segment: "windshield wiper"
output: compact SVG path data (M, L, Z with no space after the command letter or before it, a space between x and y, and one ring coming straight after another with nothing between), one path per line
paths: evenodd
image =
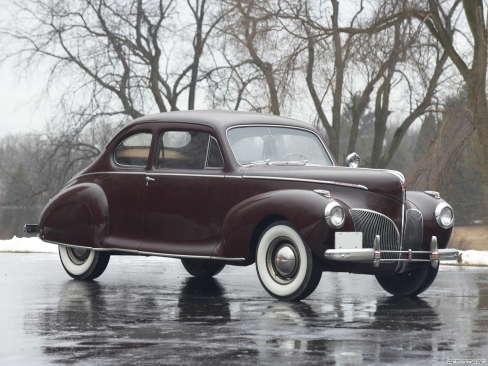
M273 165L308 165L308 160L295 160L293 161L274 161L268 164Z
M264 160L254 161L247 164L246 165L256 164L260 164L265 163L268 165L270 164L270 159L266 159Z

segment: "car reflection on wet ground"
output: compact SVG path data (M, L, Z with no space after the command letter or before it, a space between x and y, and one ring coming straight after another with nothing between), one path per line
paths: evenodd
M1 365L20 364L231 364L359 364L386 363L419 364L446 363L448 359L486 359L488 354L488 268L470 267L442 267L433 286L418 299L396 298L387 295L371 276L325 273L317 291L305 301L294 303L275 301L263 290L253 267L226 267L220 275L210 280L199 280L188 276L179 261L159 258L113 257L106 272L95 282L72 281L64 272L56 255L44 254L0 254L0 361Z

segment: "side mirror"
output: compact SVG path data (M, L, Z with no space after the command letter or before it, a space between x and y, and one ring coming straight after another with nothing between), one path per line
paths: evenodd
M361 159L357 153L353 152L346 157L345 161L345 165L352 168L357 168L359 165Z

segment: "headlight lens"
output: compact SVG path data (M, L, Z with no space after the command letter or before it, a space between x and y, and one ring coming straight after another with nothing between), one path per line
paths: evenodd
M326 206L325 213L325 217L327 222L332 228L337 229L341 228L344 224L345 220L345 214L344 210L340 204L336 202L331 202Z
M454 223L454 214L453 210L451 206L445 202L443 202L437 205L435 212L435 216L438 224L443 228L447 229L452 227Z

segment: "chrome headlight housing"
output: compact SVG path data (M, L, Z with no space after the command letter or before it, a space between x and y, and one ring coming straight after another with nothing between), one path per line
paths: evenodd
M440 226L445 229L451 228L454 224L454 212L451 206L445 202L440 202L437 206L435 210L435 217L438 224Z
M325 211L325 219L329 226L335 229L339 229L344 225L345 221L345 213L343 208L339 203L335 202L331 202L326 206Z

